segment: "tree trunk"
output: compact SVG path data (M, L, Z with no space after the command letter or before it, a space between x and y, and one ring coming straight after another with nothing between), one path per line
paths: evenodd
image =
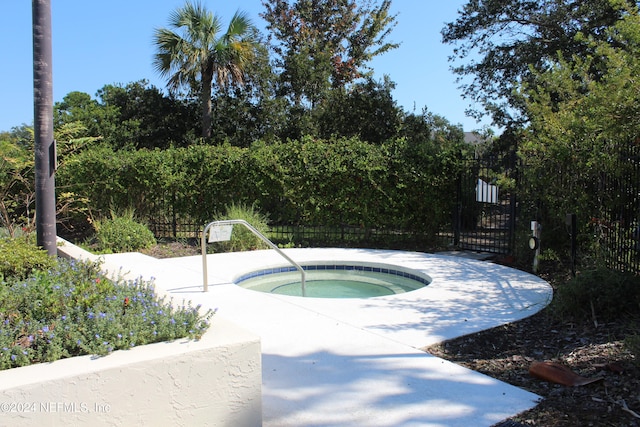
M210 138L212 129L212 103L211 98L213 75L213 67L208 64L203 67L201 73L202 77L201 81L202 85L201 92L202 116L202 136L205 138Z
M45 249L52 257L57 255L56 240L55 172L56 158L56 151L53 133L53 101L51 15L51 7L50 0L32 0L33 35L34 100L35 168L36 222L37 244Z

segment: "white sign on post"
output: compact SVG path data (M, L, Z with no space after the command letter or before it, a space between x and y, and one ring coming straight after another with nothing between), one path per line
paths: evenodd
M228 241L230 240L233 228L233 224L228 225L215 225L209 228L209 237L208 242L210 243L215 242Z
M478 179L476 190L476 201L479 202L498 204L498 187L490 184L486 182L481 179Z

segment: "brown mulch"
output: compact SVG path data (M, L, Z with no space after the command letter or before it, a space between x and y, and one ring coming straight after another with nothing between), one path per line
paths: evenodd
M195 241L159 241L156 245L151 248L139 251L155 258L167 258L188 256L201 255L201 248Z
M561 319L553 315L549 308L535 315L520 321L444 342L422 349L429 353L537 394L542 397L541 402L534 408L499 424L506 426L542 426L546 427L575 426L595 426L640 427L640 360L626 347L625 338L639 334L640 318L626 318L607 323L600 323L592 320L576 321ZM536 379L528 373L531 363L549 360L564 365L580 376L590 378L601 377L602 380L588 385L571 387ZM553 285L552 279L546 278Z

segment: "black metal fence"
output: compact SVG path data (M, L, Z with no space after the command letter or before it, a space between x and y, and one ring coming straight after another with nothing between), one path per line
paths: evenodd
M451 211L450 222L436 231L423 232L412 230L362 227L345 224L337 226L323 226L300 224L271 224L268 237L277 244L308 247L315 246L366 247L431 251L446 248L452 248L507 255L513 251L516 219L515 206L515 192L503 184L515 179L515 157L513 153L500 153L473 159L465 160L462 174L457 179L457 193L443 209ZM146 219L155 237L178 239L199 238L205 224L193 220L176 216L170 198L156 197L153 211Z
M360 247L425 251L430 251L451 245L452 233L442 232L436 236L406 231L357 227L346 225L335 227L323 226L291 225L271 224L266 235L273 242L284 246L309 247L329 246L344 247ZM149 227L157 238L180 239L197 239L201 237L202 230L206 224L197 224L192 222L168 221L160 221L156 219L149 219Z
M595 215L590 218L590 222L596 241L602 248L603 255L608 266L615 269L640 273L640 147L630 144L622 149L617 159L619 163L615 172L601 177L599 191L602 195L603 213L602 217Z
M479 158L467 160L463 171L458 179L458 189L456 210L454 214L453 226L454 234L454 245L461 249L500 254L511 254L514 249L516 220L516 192L517 180L516 157L513 151L503 153L495 153Z
M187 220L188 221L171 220L169 221L160 219L156 217L150 216L147 220L150 229L156 238L186 239L199 238L206 224L200 224Z

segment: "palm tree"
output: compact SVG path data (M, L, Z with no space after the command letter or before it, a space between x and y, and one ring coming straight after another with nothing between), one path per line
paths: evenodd
M234 14L225 33L221 34L221 18L210 12L199 2L187 2L184 6L172 12L169 18L170 29L162 28L155 30L154 43L157 48L157 52L154 58L154 66L161 76L168 78L168 86L171 91L184 86L194 89L199 87L202 106L202 136L206 138L211 137L211 95L214 78L217 85L223 87L229 84L243 84L245 80L245 69L252 60L258 47L257 31L246 14L239 11Z

